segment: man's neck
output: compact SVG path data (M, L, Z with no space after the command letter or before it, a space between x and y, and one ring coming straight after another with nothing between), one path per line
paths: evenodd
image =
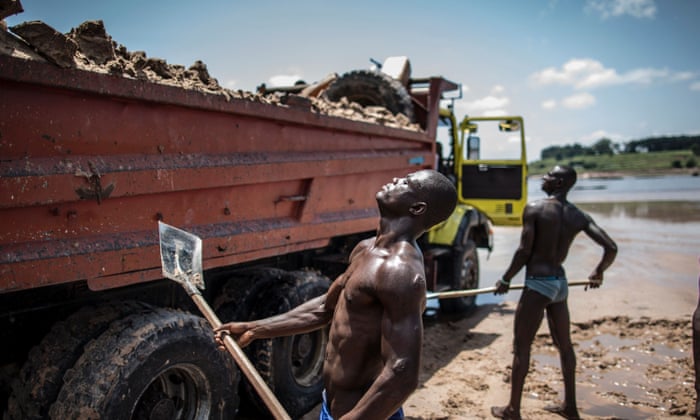
M381 218L375 241L375 246L387 248L399 242L409 242L414 244L419 235L409 228L413 227L413 226L410 220L395 219L389 219Z

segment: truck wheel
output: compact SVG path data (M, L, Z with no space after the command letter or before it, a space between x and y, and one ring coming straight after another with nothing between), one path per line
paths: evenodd
M238 271L231 275L213 301L212 306L218 316L223 323L235 321L244 321L249 320L249 315L261 293L271 287L271 285L289 275L286 271L272 268L254 268L252 269Z
M76 361L82 355L85 344L105 331L113 321L136 312L149 310L151 306L138 302L120 302L118 303L108 303L98 306L86 306L62 321L56 323L37 346L30 351L27 359L19 373L17 381L13 385L12 393L8 401L8 419L40 419L47 418L50 405L55 401L63 384L63 375Z
M322 377L325 349L328 339L327 328L308 333L265 340L256 340L249 347L256 368L292 418L298 418L308 412L321 401L321 394L324 386ZM290 273L294 281L277 285L261 297L259 311L252 312L252 320L284 312L326 292L329 285L329 279L313 273L299 271ZM251 395L254 403L261 412L266 412L266 408L256 395Z
M66 418L192 419L196 418L229 419L235 416L238 406L237 386L240 376L230 356L217 348L211 329L203 318L173 309L157 308L150 312L132 315L112 323L104 333L85 347L85 352L65 375L65 383L49 412L51 418Z
M476 244L472 240L468 240L462 249L455 248L454 254L447 264L450 279L449 283L452 290L466 290L479 288L479 264ZM445 313L458 314L465 314L476 308L476 296L469 296L460 298L440 299L440 310Z
M342 97L346 97L349 101L358 103L363 106L382 106L395 114L404 114L410 121L414 121L414 114L412 100L406 88L398 81L383 73L369 70L356 70L344 74L331 83L323 94L326 99L335 102L340 101Z

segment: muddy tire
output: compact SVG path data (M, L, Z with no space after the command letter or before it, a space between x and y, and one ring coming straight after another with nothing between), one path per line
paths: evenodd
M254 341L247 349L257 370L292 418L299 418L316 406L321 400L321 394L324 386L322 374L325 350L328 339L328 329L324 329L299 335ZM258 319L284 312L326 292L330 283L327 278L310 272L289 272L290 277L285 281L277 284L261 296L256 310L251 313L251 319ZM267 413L267 410L258 396L251 392L249 397L260 413Z
M286 271L272 268L254 268L236 272L227 280L214 300L212 306L218 316L223 323L235 321L246 321L250 319L250 314L262 293L271 287L276 283L288 278L289 274Z
M230 356L217 348L211 329L203 318L177 310L158 308L146 313L135 314L113 322L105 332L86 346L83 354L64 377L65 383L49 412L52 418L73 419L80 418L129 419L229 419L235 416L238 406L237 387L240 375Z
M120 302L118 303L107 303L97 306L84 307L64 320L56 323L37 346L31 349L27 359L20 371L17 380L13 383L12 392L8 401L7 419L46 419L50 405L55 401L63 384L63 377L83 353L84 347L89 341L103 333L112 322L125 316L140 312L151 310L151 306L137 302Z
M323 95L327 99L334 102L340 101L344 97L363 106L382 106L395 114L404 114L409 120L414 121L413 103L407 90L400 82L383 73L369 70L356 70L344 74L335 80L326 90Z
M471 240L467 240L464 246L454 249L454 253L445 265L445 270L450 277L450 290L464 290L475 289L479 287L479 264L476 244ZM476 308L476 296L468 296L459 298L441 299L439 303L441 312L452 314L467 314Z

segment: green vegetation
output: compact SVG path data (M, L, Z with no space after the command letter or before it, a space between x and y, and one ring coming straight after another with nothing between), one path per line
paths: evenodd
M559 159L553 158L548 158L529 163L529 175L540 175L545 173L557 164L573 166L579 173L619 173L623 174L662 173L678 173L690 170L697 170L698 158L691 150L677 150L673 151L667 151L640 153L628 153L593 155L582 155Z
M529 175L541 175L557 164L573 166L580 173L595 173L604 175L621 174L653 174L678 173L684 171L698 172L698 159L700 159L700 136L670 136L654 137L622 143L613 143L610 139L602 138L591 146L585 146L575 143L573 145L551 146L542 150L540 161L529 162Z

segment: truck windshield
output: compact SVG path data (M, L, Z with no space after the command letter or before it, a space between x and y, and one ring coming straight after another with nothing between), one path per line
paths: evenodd
M500 121L476 121L477 128L476 132L465 133L466 137L465 146L463 149L463 158L466 160L518 160L521 156L521 132L519 127L512 126L509 131L499 129L499 125Z

